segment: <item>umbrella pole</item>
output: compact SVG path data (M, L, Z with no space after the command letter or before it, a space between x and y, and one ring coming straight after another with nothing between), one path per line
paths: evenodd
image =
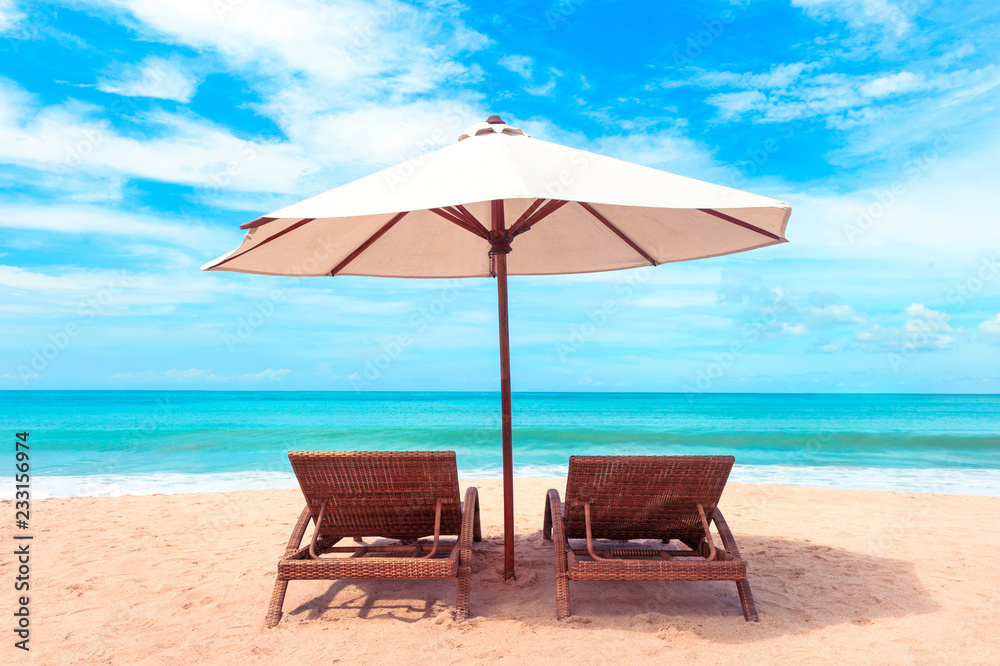
M514 578L514 525L512 465L512 430L509 338L506 254L497 252L494 256L498 293L498 299L502 418L502 450L504 513L504 580Z
M502 454L504 509L504 580L514 578L514 524L513 491L512 433L509 332L508 319L507 255L510 251L510 239L504 218L504 200L493 200L491 204L491 231L490 235L492 267L497 280L498 296L498 306L502 423Z

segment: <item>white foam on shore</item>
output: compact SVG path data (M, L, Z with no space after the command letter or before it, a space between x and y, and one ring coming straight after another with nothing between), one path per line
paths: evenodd
M735 465L729 480L744 483L794 485L882 491L995 496L1000 496L1000 469L934 468L879 468L836 466L818 467L772 465L751 466Z
M908 492L1000 496L1000 469L823 467L764 465L760 466L736 465L730 478L734 482ZM38 499L51 497L105 496L224 492L270 489L293 489L299 487L292 472L248 471L244 472L198 474L167 473L93 476L35 476L32 481L32 497ZM566 466L526 466L515 468L515 476L522 478L557 478L566 476ZM500 478L499 469L459 471L462 478ZM14 495L13 483L0 485L0 499L12 499Z
M35 476L32 480L32 495L36 498L89 496L93 497L131 495L229 492L247 490L298 488L297 481L291 472L248 471L244 472L196 474L172 473L154 473L123 475L83 476ZM0 498L9 499L13 497L13 489L0 488Z

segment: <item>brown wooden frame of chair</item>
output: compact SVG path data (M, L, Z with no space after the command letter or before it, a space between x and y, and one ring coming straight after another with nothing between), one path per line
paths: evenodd
M615 580L628 581L690 581L735 580L746 622L759 620L738 545L717 505L735 459L731 456L571 456L569 462L565 503L561 502L558 490L549 489L544 511L543 537L554 542L556 574L557 619L570 616L569 581ZM723 544L716 547L710 529L713 521ZM569 539L586 539L586 547L572 547ZM688 549L664 547L675 539ZM648 539L660 541L659 545L630 542Z
M287 585L290 580L386 579L434 579L457 578L456 621L466 620L469 614L472 543L482 541L477 487L468 487L464 502L460 502L455 451L405 452L337 452L288 452L306 502L277 567L277 576L265 622L270 629L280 622ZM390 545L365 543L362 538L374 536L401 541ZM302 548L302 539L311 520L316 525L310 545ZM337 546L339 541L352 536L357 546ZM441 541L441 535L459 535L454 541ZM342 554L338 557L322 557L333 554Z

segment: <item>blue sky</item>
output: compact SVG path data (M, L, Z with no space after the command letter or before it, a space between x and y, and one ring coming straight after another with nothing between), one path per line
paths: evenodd
M0 388L497 390L496 286L490 280L416 281L337 277L298 280L198 271L199 266L240 243L238 224L456 139L467 126L495 112L534 136L790 201L789 243L731 257L607 274L510 280L513 390L1000 392L1000 113L1000 7L989 1L937 4L915 0L819 0L677 3L575 1L486 3L312 2L93 0L55 4L0 0Z

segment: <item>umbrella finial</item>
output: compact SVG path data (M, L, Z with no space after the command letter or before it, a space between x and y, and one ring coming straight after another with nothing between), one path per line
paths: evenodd
M512 136L526 136L521 129L507 125L505 121L496 115L492 115L484 122L479 122L474 124L458 137L458 142L474 136L501 134Z

